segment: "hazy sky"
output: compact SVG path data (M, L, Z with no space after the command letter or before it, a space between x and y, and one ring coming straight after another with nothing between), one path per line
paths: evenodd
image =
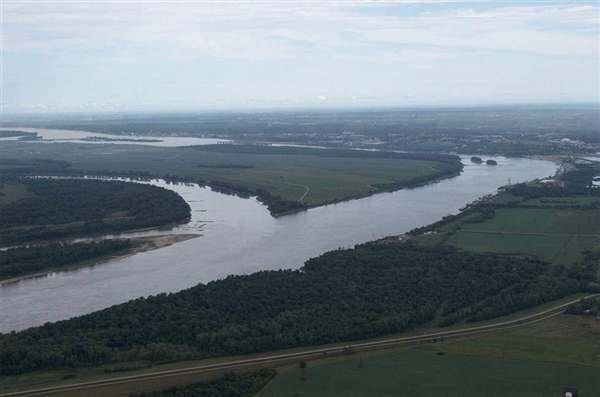
M47 1L2 0L2 107L4 112L54 110L214 109L219 108L369 106L455 105L519 102L599 102L599 79L600 15L598 1L485 1L356 1L352 2L306 1Z

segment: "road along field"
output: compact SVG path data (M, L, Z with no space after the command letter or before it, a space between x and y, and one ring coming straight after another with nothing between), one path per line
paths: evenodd
M215 375L225 372L279 366L283 364L341 355L345 356L365 351L388 349L399 346L433 342L443 339L446 341L471 337L520 328L547 321L561 315L566 307L580 301L580 298L515 319L486 325L440 332L434 332L417 335L383 338L375 341L354 343L314 349L301 349L291 353L263 355L257 358L243 359L229 359L219 363L162 371L158 367L145 374L126 376L112 375L100 380L92 380L83 382L75 380L65 381L56 386L49 384L45 388L18 387L18 390L10 391L10 386L4 384L2 397L49 395L62 396L120 396L143 391L160 389L175 384L197 381L207 374ZM588 298L600 295L588 295Z

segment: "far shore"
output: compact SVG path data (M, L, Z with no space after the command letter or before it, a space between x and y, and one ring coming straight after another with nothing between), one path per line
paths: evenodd
M139 253L153 250L169 246L181 242L203 236L199 234L170 234L164 235L130 238L131 241L138 243L133 247L120 254L112 256L108 258L104 257L99 260L89 260L81 263L63 267L50 269L43 272L25 275L4 280L0 280L0 285L4 285L26 279L43 276L55 272L70 270L84 267L91 266L129 257Z

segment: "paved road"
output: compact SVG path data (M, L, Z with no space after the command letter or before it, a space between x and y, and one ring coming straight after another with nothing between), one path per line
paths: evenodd
M157 372L148 374L130 376L45 388L13 393L1 394L0 397L16 397L35 396L65 392L133 382L146 381L150 379L218 371L231 370L259 365L274 364L285 361L298 361L328 355L345 354L350 348L353 352L380 349L399 345L426 341L440 338L451 339L525 326L548 319L563 313L565 308L580 301L579 299L518 319L485 326L474 327L460 330L430 333L421 335L396 338L390 338L372 342L357 343L344 346L311 350L294 353L274 355L259 358L234 361L224 363L192 367L184 369ZM586 296L584 299L600 296L600 294Z

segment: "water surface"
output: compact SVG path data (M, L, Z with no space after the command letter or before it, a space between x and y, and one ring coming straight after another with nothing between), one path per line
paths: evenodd
M24 280L2 286L1 318L2 332L21 329L84 314L139 297L164 292L174 292L234 274L248 274L261 270L300 268L307 259L340 247L351 247L356 244L390 235L399 234L436 221L449 214L455 214L468 203L493 192L510 181L514 183L553 175L557 168L554 163L537 160L494 157L498 166L477 165L469 161L470 156L464 156L465 169L460 176L422 187L379 194L365 198L317 208L280 218L271 217L265 207L253 199L246 199L220 194L196 185L172 185L159 180L152 183L177 191L192 207L192 219L188 224L159 233L197 233L203 236L176 245L97 265ZM157 234L153 231L137 235Z

